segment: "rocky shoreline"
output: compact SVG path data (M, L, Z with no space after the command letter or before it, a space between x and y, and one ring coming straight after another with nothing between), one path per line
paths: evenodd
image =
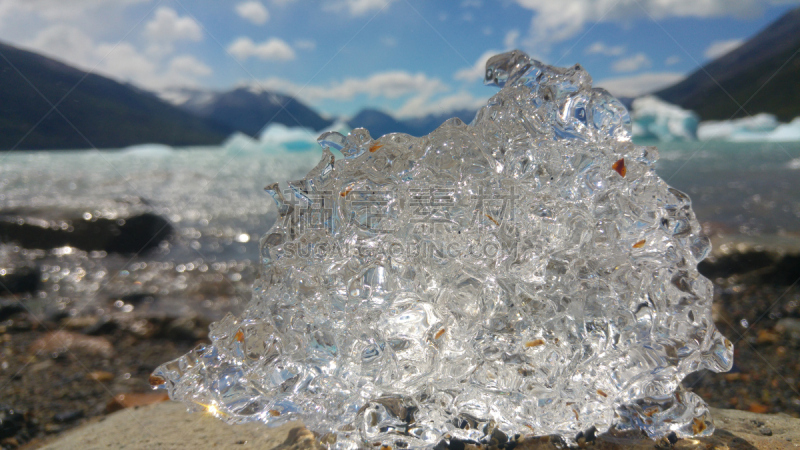
M29 213L1 216L0 281L5 287L0 294L0 386L4 395L0 401L0 446L4 449L35 448L80 425L100 420L116 410L165 400L162 394L152 394L147 378L157 365L181 355L206 340L209 323L227 312L238 312L249 298L250 287L258 272L254 262L247 259L196 259L180 263L172 262L164 251L186 237L186 230L172 229L165 219L150 221L147 229L170 227L170 234L160 235L149 251L134 256L108 246L98 249L78 248L80 240L50 240L62 248L26 249L18 235L42 229L47 233L85 232L83 226L102 227L107 231L90 230L88 235L125 236L124 227L137 222L118 216L104 223L81 215L66 221L54 218L35 220ZM800 418L800 235L750 236L714 236L714 251L699 269L715 283L714 318L718 328L736 344L735 368L727 374L699 373L688 377L683 384L701 395L711 406L760 413L779 413ZM142 217L147 208L135 209L131 217Z

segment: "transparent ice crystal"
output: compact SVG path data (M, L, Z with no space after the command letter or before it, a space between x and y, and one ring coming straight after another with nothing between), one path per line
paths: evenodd
M365 129L321 135L322 161L302 180L268 186L282 216L261 240L262 270L252 300L241 317L228 316L210 326L211 342L157 368L150 382L169 391L171 398L208 411L229 422L260 421L272 426L300 419L331 448L387 446L394 448L430 448L451 438L486 442L491 436L561 435L568 443L587 430L641 430L651 437L706 435L714 429L703 399L679 386L685 375L699 370L728 371L732 364L732 344L716 330L711 318L712 285L695 268L710 250L685 194L670 187L653 172L658 150L630 142L630 118L624 107L606 91L593 87L590 75L581 67L549 67L516 50L488 60L485 81L502 88L468 125L453 118L423 138L393 133L374 140ZM332 149L345 156L336 161Z

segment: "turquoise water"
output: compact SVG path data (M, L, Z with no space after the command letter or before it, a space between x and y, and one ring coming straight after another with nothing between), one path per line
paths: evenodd
M268 183L302 178L317 162L321 152L308 144L304 151L292 142L290 148L277 144L268 145L189 148L174 150L161 146L145 147L119 151L21 152L0 154L0 209L5 210L18 207L83 209L112 211L125 209L140 199L157 213L166 217L176 225L182 238L169 254L170 259L196 255L196 251L181 246L191 246L211 255L231 255L256 259L258 238L268 229L275 217L275 211L263 189ZM665 143L656 143L660 154L657 171L668 183L690 195L699 220L729 232L750 234L800 231L800 143L739 143L711 142Z
M695 212L701 222L713 223L728 232L750 234L789 232L800 232L800 143L736 143L710 141L682 143L657 143L660 155L656 170L669 184L689 194L693 201Z
M148 209L170 220L176 233L156 251L132 259L125 255L98 256L79 251L21 249L11 244L0 244L0 269L14 271L17 266L34 264L42 268L43 287L28 306L40 311L98 314L108 313L111 299L143 290L156 295L160 299L140 311L162 311L174 314L200 313L216 320L225 312L241 307L249 296L250 287L258 271L258 243L277 216L272 201L262 188L271 182L301 179L318 161L322 151L309 145L305 151L295 147L242 141L241 145L173 150L159 145L119 151L23 152L0 154L0 212L21 208L44 210L67 209L94 216L123 217L129 213ZM656 169L671 185L690 194L699 220L711 230L745 234L800 233L800 144L659 143L661 158ZM235 290L236 295L219 296L202 291L203 285Z

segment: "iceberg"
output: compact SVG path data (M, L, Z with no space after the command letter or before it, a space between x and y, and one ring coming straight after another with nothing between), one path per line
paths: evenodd
M154 143L148 143L146 144L140 144L127 147L121 149L121 152L125 154L146 157L152 157L167 156L173 153L173 148L167 145Z
M766 138L767 141L776 142L795 142L800 141L800 117L796 117L789 123L779 125L771 132L770 132Z
M753 116L725 121L705 121L701 123L698 129L698 138L701 140L725 140L729 141L752 140L762 140L764 136L773 131L779 124L775 116L767 113L760 113Z
M647 96L634 99L631 108L632 129L634 138L644 140L674 141L679 140L696 140L699 118L695 113L666 102L654 96Z
M698 395L681 389L681 379L696 370L728 371L732 365L732 345L715 327L711 317L712 284L695 268L711 249L693 213L689 196L667 185L654 171L657 149L632 144L630 117L622 104L603 89L592 88L592 77L579 65L567 68L550 67L514 50L488 60L485 83L501 88L467 125L454 117L423 138L391 133L374 140L365 129L321 134L322 160L304 179L266 186L281 216L261 240L261 276L253 287L253 298L241 316L228 315L210 326L210 342L156 368L149 382L196 411L206 411L230 423L259 422L272 426L300 419L331 449L386 448L430 449L455 440L514 444L515 436L558 435L570 444L604 431L644 433L651 437L709 435L714 429L708 408Z
M290 151L299 152L317 149L318 145L316 139L317 135L315 131L305 127L291 127L278 123L270 123L264 128L256 139L240 132L234 133L223 143L223 147L230 148L272 150L279 149ZM322 131L324 132L333 131L347 134L351 129L343 122L337 121Z
M780 123L774 115L766 113L760 113L752 116L725 121L705 121L700 124L698 130L698 136L700 140L721 140L735 142L793 142L800 141L800 116L787 123Z

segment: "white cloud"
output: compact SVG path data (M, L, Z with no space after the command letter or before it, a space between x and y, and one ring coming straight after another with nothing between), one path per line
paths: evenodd
M504 44L505 48L511 49L516 48L518 40L520 36L520 31L517 29L510 29L507 33L504 39Z
M601 80L594 83L594 87L601 87L606 89L615 96L624 97L635 97L656 91L674 84L682 80L685 76L681 73L667 72L659 73L648 73L632 76L613 78Z
M433 79L422 73L413 74L405 71L389 71L377 73L362 79L353 78L347 79L330 87L325 95L327 98L343 100L350 99L359 94L365 94L372 98L381 97L392 99L415 93L433 94L447 90L446 85L437 79Z
M616 61L612 64L612 69L616 72L634 72L651 66L652 64L649 58L643 53L638 53L629 57L620 59Z
M705 49L704 56L707 58L712 60L724 55L740 46L745 42L741 39L730 39L732 40L716 41L712 42L706 50Z
M397 40L395 37L391 36L384 36L380 38L380 41L384 46L389 47L395 47L397 44Z
M473 82L479 80L483 80L486 72L486 63L491 57L502 52L494 50L488 50L481 55L471 67L463 68L457 71L454 75L454 79L467 82Z
M301 50L314 50L316 47L316 43L314 40L310 39L301 39L294 42L294 47Z
M261 43L256 44L248 37L240 37L230 44L227 50L236 57L241 60L245 60L251 57L255 57L262 60L286 61L294 59L296 55L292 47L284 41L278 38L272 38Z
M199 24L192 18L188 16L180 17L174 9L167 7L159 7L150 21L145 24L144 29L144 34L154 41L161 43L169 43L182 40L197 41L202 40L203 36L202 30Z
M350 101L361 95L374 99L406 99L393 114L399 117L415 117L461 109L474 109L485 103L485 98L476 98L466 91L442 97L451 88L437 78L432 78L422 73L409 73L402 70L375 73L363 78L351 78L325 85L312 85L302 86L292 81L279 78L271 78L261 81L258 86L265 89L285 93L313 105L323 100ZM487 98L492 93L488 91Z
M743 17L752 17L761 14L765 8L772 4L800 3L800 0L562 0L558 1L546 0L514 0L522 7L534 12L525 45L532 48L538 45L544 45L565 40L575 36L584 29L586 24L600 22L623 22L650 16L657 20L673 17L695 17L702 18L726 16Z
M413 117L423 117L432 114L439 114L461 109L476 109L485 104L488 97L484 98L476 98L467 92L460 92L446 97L437 98L421 95L413 97L401 106L394 114L398 117L406 118Z
M680 56L674 55L669 57L665 59L665 65L670 66L679 63L681 60Z
M142 53L130 43L124 41L117 44L96 42L79 28L67 25L57 24L44 29L24 46L51 57L65 62L80 69L93 72L124 82L129 82L145 89L158 90L173 86L198 86L198 78L211 75L212 69L191 55L177 55L170 59L150 57Z
M326 5L326 9L337 11L345 11L354 16L360 16L386 9L394 0L339 0Z
M117 8L131 4L148 2L152 0L71 0L67 1L63 0L0 0L0 21L8 17L14 17L18 14L23 13L33 13L47 20L61 21L74 19L82 17L89 11L98 9L109 6Z
M268 21L270 17L268 10L261 2L253 0L240 3L236 5L235 10L238 15L244 19L249 21L257 25L262 25Z
M62 61L87 69L91 69L96 52L94 41L86 34L81 30L75 27L59 24L44 29L30 41L25 44L25 46L51 57L56 58Z
M212 74L212 69L191 55L180 55L175 57L170 61L168 70L171 72L188 75L203 76L207 76Z
M621 46L609 46L601 41L595 42L586 49L584 53L588 55L595 54L599 54L607 56L618 56L622 55L625 51L625 47L620 45Z
M395 99L414 94L431 96L448 90L447 86L441 80L429 77L422 73L413 74L405 71L389 71L376 73L364 78L350 78L323 86L317 85L308 85L304 87L291 81L279 78L270 78L258 83L263 88L286 93L310 103L315 103L321 100L333 100L344 101L351 100L360 95L365 95L371 98L381 98Z

